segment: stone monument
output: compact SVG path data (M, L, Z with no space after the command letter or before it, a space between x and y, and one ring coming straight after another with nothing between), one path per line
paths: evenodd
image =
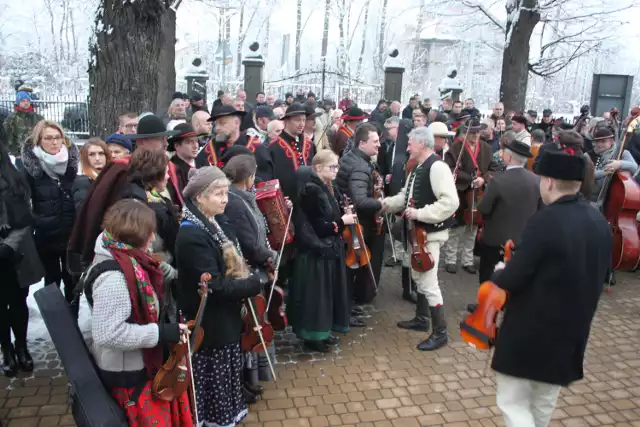
M384 66L385 75L384 92L384 98L388 101L401 101L402 93L403 76L405 69L399 55L399 50L393 45L389 50L388 56Z
M457 70L454 68L450 68L438 87L440 94L441 99L451 98L454 102L460 100L460 94L462 93L463 89L457 77Z

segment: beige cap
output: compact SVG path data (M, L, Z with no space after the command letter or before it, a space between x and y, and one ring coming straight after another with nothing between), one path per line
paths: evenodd
M446 124L441 122L432 122L428 127L428 129L432 131L433 136L442 137L447 137L454 136L456 132L453 132L449 131Z

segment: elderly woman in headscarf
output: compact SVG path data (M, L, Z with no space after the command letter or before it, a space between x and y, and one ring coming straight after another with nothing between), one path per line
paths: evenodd
M239 423L247 414L242 380L243 360L240 344L243 323L241 313L244 300L258 294L263 286L259 276L251 273L244 260L243 254L230 225L223 214L228 201L229 181L218 167L209 166L198 169L192 169L189 173L189 181L183 192L184 202L182 222L176 241L176 257L179 274L178 304L187 319L194 319L200 302L199 285L202 274L209 273L212 278L208 284L210 293L201 324L205 332L203 341L198 352L193 355L193 361L198 419L206 425L230 426Z

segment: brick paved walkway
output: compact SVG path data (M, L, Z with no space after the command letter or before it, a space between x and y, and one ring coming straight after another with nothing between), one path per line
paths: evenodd
M474 298L477 277L463 272L453 276L441 271L441 281L448 310L448 320L452 344L436 353L423 353L415 350L415 344L426 336L421 333L401 330L395 327L396 321L412 316L414 306L400 299L399 269L384 269L380 295L373 306L367 307L367 328L354 330L342 338L340 349L328 355L303 353L300 345L291 334L280 335L278 341L278 383L268 383L262 400L252 406L244 423L249 427L313 427L347 425L390 427L411 427L435 425L484 427L505 425L495 404L494 376L485 370L489 354L473 350L460 341L457 325L464 314L464 306ZM619 274L619 284L613 293L603 295L589 342L584 380L562 391L551 427L601 426L640 427L640 281L632 274ZM68 412L66 378L49 342L32 343L37 369L33 376L11 380L0 377L0 418L10 427L65 426L74 424Z

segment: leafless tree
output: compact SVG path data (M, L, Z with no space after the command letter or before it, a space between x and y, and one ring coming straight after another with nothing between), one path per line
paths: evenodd
M296 35L295 58L295 70L298 71L300 70L301 44L302 26L302 0L297 0L296 11Z
M252 7L253 11L251 15L247 24L246 29L244 27L244 17L245 7L247 2L246 0L242 2L240 9L239 27L238 36L237 58L236 63L236 78L240 77L242 73L242 49L249 29L254 19L259 8L257 7Z
M364 55L366 46L368 22L369 10L370 0L367 1L364 6L365 10L364 15L364 20L362 28L362 41L360 53L358 58L358 62L356 74L357 78L361 80L362 74L361 75L362 68Z

